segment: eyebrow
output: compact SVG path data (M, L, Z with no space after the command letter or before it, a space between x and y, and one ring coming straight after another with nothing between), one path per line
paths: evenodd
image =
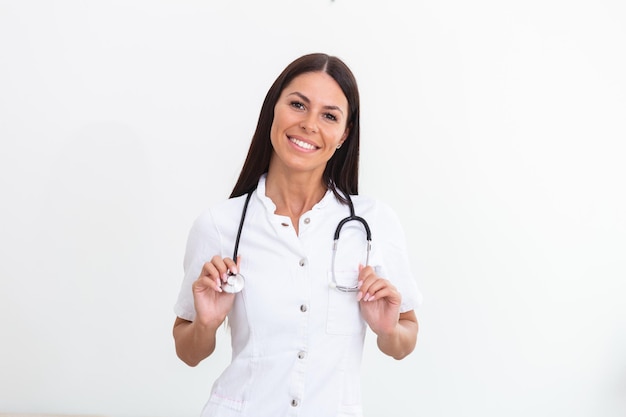
M296 95L307 104L310 104L310 100L306 96L301 93L296 91L287 95L287 97L294 95ZM334 110L338 111L343 115L344 113L340 107L331 105L327 105L322 107L327 110Z

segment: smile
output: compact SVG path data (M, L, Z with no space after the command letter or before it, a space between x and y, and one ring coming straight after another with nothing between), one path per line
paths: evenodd
M301 148L309 150L313 150L317 149L317 147L313 145L298 139L292 137L288 137L289 141Z

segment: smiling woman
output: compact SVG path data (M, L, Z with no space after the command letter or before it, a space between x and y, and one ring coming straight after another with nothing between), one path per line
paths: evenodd
M303 151L310 153L321 150L321 154L316 154L316 158L322 160L323 164L314 166L323 169L335 150L339 148L347 136L349 129L346 125L347 101L338 84L324 72L315 72L301 75L297 78L284 90L275 107L274 121L271 132L272 147L282 161L279 150L285 139L295 144L296 155Z
M299 57L284 70L268 91L244 166L230 198L199 215L190 232L185 257L185 275L175 308L176 318L173 330L178 357L193 367L215 352L217 330L228 316L233 350L231 363L214 384L202 416L281 416L294 409L303 417L361 416L360 367L367 327L375 334L380 351L401 360L415 349L418 327L415 311L422 298L411 273L402 228L390 207L375 199L358 196L359 120L359 96L356 82L349 68L338 58L318 53ZM341 255L335 256L339 231L343 230ZM370 224L377 234L377 245L371 250ZM334 250L329 243L335 232Z
M350 128L347 124L346 114L348 109L347 99L336 81L325 72L312 72L303 74L293 80L282 93L274 109L274 119L270 135L273 153L270 163L269 171L277 173L270 178L282 182L274 184L267 184L267 191L272 200L286 201L286 196L279 192L292 183L300 188L300 184L317 184L318 193L312 197L319 200L325 192L325 187L320 182L327 163L347 138ZM303 207L285 207L287 211L283 214L290 216L293 225L297 227L297 220L302 213Z

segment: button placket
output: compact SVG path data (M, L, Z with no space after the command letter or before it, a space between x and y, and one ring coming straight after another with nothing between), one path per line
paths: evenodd
M294 253L295 257L288 259L294 270L294 277L296 278L297 292L301 298L298 307L301 313L298 319L298 329L297 342L298 348L291 353L295 356L293 366L290 372L290 406L291 412L287 414L293 417L297 416L301 410L307 376L307 370L309 363L307 350L310 335L308 331L310 316L310 291L309 260L307 256L307 234L305 230L310 223L310 219L307 217L300 219L300 235L296 236L298 246L294 246Z

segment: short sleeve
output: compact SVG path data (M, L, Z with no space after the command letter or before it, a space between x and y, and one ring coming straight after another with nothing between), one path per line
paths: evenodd
M377 217L379 224L376 229L379 236L380 248L383 253L384 278L389 279L402 295L402 300L400 311L405 312L418 309L422 303L423 297L418 287L416 279L411 268L410 254L408 253L405 234L403 228L397 215L391 207L383 203L379 203L379 212Z
M207 210L198 217L194 222L189 232L186 247L183 263L184 275L177 300L174 306L174 311L177 316L186 320L193 321L196 315L192 291L192 285L199 276L203 266L207 262L215 255L220 254L220 236L211 212Z

